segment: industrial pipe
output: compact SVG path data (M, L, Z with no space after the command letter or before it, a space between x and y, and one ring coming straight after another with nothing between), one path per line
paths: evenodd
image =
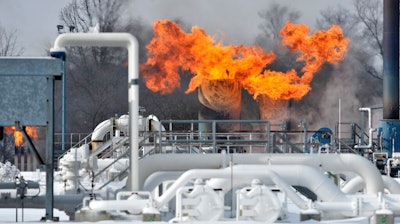
M315 168L305 165L236 165L233 167L224 168L230 171L230 174L234 177L236 176L238 171L243 172L250 172L247 176L239 178L232 178L234 179L233 183L230 183L230 179L210 179L207 184L216 188L220 188L225 192L229 191L232 188L248 183L254 178L261 179L265 185L275 184L285 192L289 192L285 187L293 188L290 186L300 186L305 187L314 193L324 201L346 201L348 200L343 192L334 184L332 180L328 178ZM257 170L264 171L266 170L272 172L277 175L267 176L267 179L258 178L253 173L258 174ZM306 172L307 176L303 176ZM261 177L265 177L265 175L261 175Z
M234 167L230 167L223 169L196 169L190 170L181 175L168 189L168 190L157 199L158 205L160 208L175 196L176 192L179 188L184 186L191 180L201 178L222 178L225 180L219 181L211 181L206 184L214 188L222 188L224 192L238 185L251 182L251 179L257 178L267 183L271 183L275 184L288 195L288 197L302 209L307 209L308 207L307 202L299 198L297 194L290 189L292 189L289 184L295 184L307 187L313 191L321 198L325 201L350 201L330 180L312 168L305 166L298 165L294 166L254 165L235 165ZM293 170L307 171L307 175L303 176ZM227 181L229 182L230 178L234 178L234 186L231 186Z
M377 130L372 127L372 115L371 108L359 108L360 111L367 111L368 113L368 118L369 134L369 138L368 145L355 145L354 147L358 149L368 149L372 148L373 142L373 136L372 136L374 131L376 131Z
M112 131L112 127L113 127L111 118L106 120L97 125L93 131L91 138L91 141L100 141L102 142L104 137L107 133Z
M147 179L153 173L161 171L186 171L190 169L217 169L221 168L223 164L231 163L244 165L249 164L289 165L306 165L326 171L337 173L350 171L356 173L362 177L366 184L366 193L375 194L384 190L384 185L381 175L371 162L361 156L352 154L228 154L225 155L221 154L155 154L150 157L146 157L139 161L141 173L139 179L141 187Z
M363 190L365 186L365 182L364 181L360 176L356 176L350 180L343 186L342 191L349 194L354 194L359 191ZM392 194L400 194L400 183L395 180L389 176L384 176L383 174L382 178L384 186L384 188L390 192Z
M54 207L62 211L66 212L66 214L72 218L76 211L77 206L82 203L83 197L84 199L84 194L71 194L67 195L54 195ZM45 205L47 199L45 195L41 195L33 197L28 197L24 198L24 208L43 208ZM9 208L11 207L21 200L20 198L5 197L0 200L0 208Z
M137 211L141 211L148 205L150 201L148 200L139 199L137 200L94 200L90 201L89 206L90 210L105 211L115 210L120 211L133 211L131 210Z
M162 183L166 181L179 179L178 178L184 173L180 171L159 171L161 172L156 172L150 175L146 180L143 186L143 190L146 191L152 191Z
M383 111L383 119L398 120L399 118L399 0L384 0L383 3L383 102L384 106Z
M212 181L216 179L207 180L207 185L213 188L220 188L225 192L236 186L246 183L251 179L255 177L262 178L265 184L276 184L301 210L316 209L319 211L324 211L347 217L370 216L382 209L385 201L392 212L398 213L400 206L395 206L398 202L400 198L385 196L380 193L376 194L360 195L356 194L350 195L346 195L340 191L338 187L333 184L334 183L316 170L306 166L300 166L248 165L235 165L234 167L214 170L202 169L190 170L186 172L157 200L158 206L162 206L174 197L176 191L181 187L183 187L191 180L199 178L223 178L223 180ZM297 184L309 187L315 192L317 192L321 200L310 204L298 196L290 187L291 184ZM230 183L230 178L234 179L233 183ZM298 175L305 172L306 176ZM378 195L382 195L383 199Z
M113 124L112 119L107 119L109 120L106 120L97 125L92 133L91 137L92 151L93 152L95 152L102 143L103 145L104 137L105 135L110 132L112 133L113 127L112 122Z
M341 190L345 193L348 194L353 194L361 190L365 187L365 183L361 177L360 176L356 176L348 181L347 182L342 188Z
M130 142L129 144L131 152L130 155L130 171L131 177L130 182L128 182L128 189L135 191L139 190L139 184L138 147L138 137L139 133L138 129L139 109L139 67L138 44L137 38L128 33L66 33L58 36L55 41L54 46L51 50L51 52L65 52L65 46L87 46L110 47L125 47L128 51L128 94L130 122L129 123Z
M146 181L143 188L147 191L152 191L158 186L162 183L169 180L175 180L179 178L184 172L174 172L157 172L152 174ZM292 187L286 184L280 177L275 174L270 176L271 180L267 180L266 184L270 183L271 181L282 188L282 189L296 205L303 209L307 209L307 203L301 198L297 194ZM219 188L223 189L226 194L227 189L223 188L227 186L225 180L219 181L215 179L212 179L208 181L207 185L214 185L213 188Z

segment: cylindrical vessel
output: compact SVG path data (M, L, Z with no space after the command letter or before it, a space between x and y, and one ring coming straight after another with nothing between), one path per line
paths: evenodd
M278 127L278 129L281 124L286 124L289 118L288 108L289 102L288 100L275 100L271 98L267 95L261 95L257 97L258 104L259 102L260 118L262 120L266 120L270 122L271 126L271 130L273 129L277 129L276 127Z
M240 119L241 103L241 88L239 82L234 80L229 80L226 79L222 80L204 80L199 87L198 98L201 104L208 108L225 115L227 119Z

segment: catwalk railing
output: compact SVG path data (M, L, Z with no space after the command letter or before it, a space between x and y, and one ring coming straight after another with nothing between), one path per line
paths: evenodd
M286 130L270 130L270 124L268 121L254 120L247 121L239 120L167 120L165 121L160 121L158 131L143 131L139 132L139 155L140 159L153 154L186 153L196 154L219 153L223 152L228 153L296 153L357 153L357 151L343 141L338 139L333 135L329 136L330 140L329 144L322 144L312 137L317 132L304 129L288 131ZM103 144L98 147L96 151L90 153L92 157L103 158L114 158L114 161L109 164L104 168L93 173L93 179L104 173L120 160L128 158L130 154L128 136L120 136L113 138L114 133L111 132L105 136ZM91 144L91 133L78 141L73 147L78 148L85 144ZM123 171L113 178L120 178L126 175L129 169L128 167ZM101 189L114 179L96 187L96 189ZM341 143L338 148L337 142Z
M159 127L158 131L145 131L139 132L139 154L141 157L157 153L219 153L223 150L228 153L327 153L331 152L358 153L353 148L354 144L348 144L349 142L354 143L354 137L350 140L347 138L338 139L336 135L331 135L331 144L328 145L320 143L310 136L317 131L305 130L271 130L270 122L261 120L164 120L159 122ZM70 133L69 138L73 147L78 147L84 144L90 144L90 139L91 135L76 134ZM113 152L114 148L118 148L119 144L107 144L107 139L101 148L107 148L107 154L109 155ZM357 133L350 133L351 136L357 136ZM106 137L110 142L111 134ZM357 130L353 128L349 130ZM344 136L349 135L345 133Z

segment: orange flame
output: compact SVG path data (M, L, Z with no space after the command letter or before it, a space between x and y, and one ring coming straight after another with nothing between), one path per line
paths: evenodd
M300 52L301 56L296 61L304 61L306 66L301 70L305 73L301 78L301 83L308 84L312 81L314 73L318 71L325 62L335 64L343 59L347 50L349 39L343 36L340 26L336 25L332 25L330 29L326 31L318 31L310 36L306 36L310 31L306 25L300 25L287 22L280 34L284 40L281 42L295 53Z
M7 135L9 135L13 134L14 136L14 142L15 146L22 146L23 142L24 144L24 139L23 134L21 131L17 131L14 125L9 127L5 127L4 129L4 133ZM26 132L31 138L36 140L38 137L37 131L35 127L33 127L27 126L25 130L26 130Z
M218 80L231 80L238 83L243 88L253 95L254 99L264 95L273 100L288 100L292 99L299 100L311 90L310 84L314 75L321 67L326 62L334 64L344 58L349 40L343 36L341 27L334 25L327 31L318 31L308 37L310 30L306 25L299 25L287 22L281 31L282 43L294 53L299 55L297 61L303 61L305 64L302 70L303 75L299 76L294 69L285 72L266 70L266 67L274 61L276 55L272 52L268 53L258 46L223 46L221 42L217 42L203 30L196 26L192 27L191 33L186 33L175 23L168 20L154 22L154 37L148 46L148 59L140 68L147 87L153 91L168 94L180 87L180 70L189 71L194 74L185 93L190 93L207 81ZM212 102L222 104L225 102Z
M275 54L264 52L260 47L254 46L250 47L242 46L223 46L222 43L216 43L214 39L207 35L205 31L196 26L192 27L192 33L187 34L175 23L168 20L155 22L154 27L154 38L147 47L149 50L147 63L141 65L141 70L147 87L153 91L158 91L163 94L168 94L180 87L180 82L179 69L186 71L191 71L194 75L190 83L186 93L190 93L200 86L203 80L236 80L247 76L251 73L260 73L265 65L271 63L275 58Z

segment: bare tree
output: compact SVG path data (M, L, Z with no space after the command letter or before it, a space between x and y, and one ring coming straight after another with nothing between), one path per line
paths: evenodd
M67 58L67 108L68 120L67 131L72 131L89 132L101 121L107 119L115 114L121 114L126 113L128 109L127 96L127 67L125 63L127 60L127 53L125 49L121 49L100 47L69 47ZM123 7L126 1L114 0L74 0L60 11L60 23L66 27L71 27L71 32L117 32L125 30L127 25L125 24L122 15Z
M18 56L23 54L24 49L18 46L17 35L17 30L8 31L4 27L0 26L0 56ZM0 141L0 162L4 163L7 161L12 161L15 149L13 136L9 135L3 135L3 129L1 126L0 130L1 134Z
M277 3L272 3L268 8L258 12L259 17L264 21L258 26L262 33L256 37L256 44L257 44L266 48L274 47L280 39L279 35L280 31L287 21L296 22L300 18L301 14L299 11L291 9L287 6L284 6Z
M359 60L365 68L366 72L376 78L382 79L383 71L382 63L383 59L383 47L382 43L383 39L383 2L379 0L354 0L354 7L356 11L355 18L359 25L358 36L357 41L360 54Z
M125 49L105 48L69 47L67 58L67 132L90 132L100 122L116 114L123 114L128 112L127 59L127 53ZM145 26L140 19L131 17L123 17L123 12L129 1L113 0L72 0L60 13L60 25L73 28L73 32L130 32L138 39L139 45L140 60L145 62L146 52L146 46L152 37L152 30L150 26ZM192 118L194 114L198 114L196 109L191 111L194 95L187 96L182 91L170 96L161 96L148 90L141 82L140 89L140 103L148 111L166 119L181 117L188 115ZM59 108L57 116L61 116ZM166 109L168 104L177 106L170 106Z
M329 29L332 24L334 24L338 25L342 28L344 36L348 37L354 34L354 29L357 28L357 22L354 17L354 14L349 10L351 9L346 8L341 5L337 5L337 6L328 8L320 11L320 14L322 18L318 18L316 22L316 25L317 29Z
M321 11L322 18L317 20L317 26L320 28L325 28L331 24L337 24L341 26L345 35L351 38L351 55L365 72L375 78L382 79L383 71L382 63L383 61L383 47L382 43L383 39L383 3L379 0L353 0L353 9L351 10L343 7L339 5L335 8L328 8Z
M115 32L124 30L126 25L124 25L122 19L123 6L127 1L119 0L74 0L61 10L60 15L60 22L74 32ZM107 64L112 63L117 64L121 63L121 52L111 48L92 48L88 49L86 48L71 48L71 53L82 56L84 56L77 61L78 65L82 63L82 60L93 59L95 63L102 64L106 63Z
M23 48L18 46L17 39L17 30L8 31L0 25L0 56L17 56L22 55L24 50Z
M127 2L124 1L108 0L74 0L66 6L61 12L60 19L65 25L69 26L73 25L77 32L88 32L96 28L98 32L111 32L116 30L121 16L122 5Z
M332 128L337 119L337 115L332 108L338 107L338 99L342 99L342 116L347 121L353 121L358 119L358 108L370 105L381 104L382 90L382 82L378 80L382 75L380 62L382 62L381 48L382 22L382 1L378 0L354 0L352 6L346 7L339 5L335 7L330 7L320 11L321 16L317 21L317 29L326 29L334 24L339 25L342 29L345 37L350 39L348 49L344 60L334 66L324 66L321 75L316 76L312 84L312 91L299 102L295 107L300 111L305 111L300 114L303 117L310 117L313 121L308 125L312 126L314 122L318 123L323 119L331 123ZM320 117L321 119L314 119Z
M290 21L294 23L301 17L301 13L287 6L281 5L278 3L272 3L268 8L263 10L259 11L258 15L262 20L262 22L259 26L261 33L256 37L255 44L262 47L268 51L272 51L276 54L276 58L273 64L268 67L270 69L282 71L287 71L288 69L299 68L300 66L296 61L296 57L285 47L281 43L280 30L285 26L286 22Z

